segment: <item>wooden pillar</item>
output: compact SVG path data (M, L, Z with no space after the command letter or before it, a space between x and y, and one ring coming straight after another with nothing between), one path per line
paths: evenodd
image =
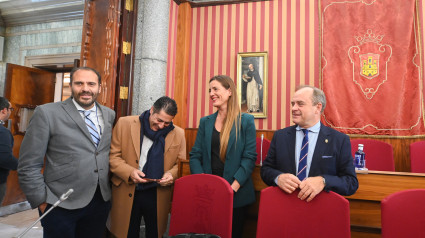
M190 51L191 29L192 13L192 9L189 2L184 2L179 5L178 13L177 32L176 60L175 71L175 78L174 99L176 100L178 107L178 113L174 119L174 123L179 126L183 128L183 129L187 127L187 120L186 120L188 112L187 99L188 93L189 71L189 55Z

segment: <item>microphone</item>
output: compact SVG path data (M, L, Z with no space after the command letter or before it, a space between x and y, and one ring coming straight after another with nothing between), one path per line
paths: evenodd
M28 227L27 227L25 231L20 234L17 238L21 238L22 237L38 222L48 214L51 210L57 206L62 202L67 199L68 199L69 195L73 193L75 191L71 188L65 193L61 195L58 201L53 204L51 208L44 212L43 215L34 222Z
M74 192L75 191L71 188L72 189L69 189L66 193L61 195L60 199L52 206L55 207L60 203L68 198L70 194Z
M263 146L264 134L261 134L261 144L260 149L261 147L260 151L261 155L260 156L260 164L262 167L263 155Z

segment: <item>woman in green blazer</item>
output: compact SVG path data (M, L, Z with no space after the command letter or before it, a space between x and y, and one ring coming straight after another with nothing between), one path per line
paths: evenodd
M211 115L201 118L195 143L190 153L190 168L192 174L206 173L220 176L227 180L234 191L234 203L232 233L232 237L242 237L243 226L244 222L244 216L247 206L255 201L254 187L252 182L251 175L255 165L256 157L256 132L253 115L241 113L235 84L230 77L223 75L218 75L210 79L209 84L209 95L214 107L217 107L217 112Z

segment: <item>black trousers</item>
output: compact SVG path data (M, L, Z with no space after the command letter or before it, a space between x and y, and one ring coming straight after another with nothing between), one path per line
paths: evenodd
M242 206L244 207L234 208L233 207L232 234L232 238L242 238L244 225L245 221L245 217L246 211L248 208L248 206Z
M46 238L103 238L106 231L106 222L111 206L110 201L104 201L99 188L98 187L90 203L86 206L79 209L72 209L72 210L59 207L55 208L42 219L41 223L43 227L43 237ZM49 203L45 210L46 211L53 206ZM40 210L39 212L41 217Z
M139 238L140 232L140 226L142 217L144 218L145 226L145 232L146 238L158 238L157 213L157 200L156 187L145 190L137 190L135 191L130 221L128 232L128 238Z

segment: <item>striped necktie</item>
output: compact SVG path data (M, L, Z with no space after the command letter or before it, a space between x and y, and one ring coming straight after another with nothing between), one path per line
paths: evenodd
M302 129L304 136L302 143L300 154L297 177L302 181L307 177L306 169L307 167L308 146L308 130L306 129Z
M86 125L88 129L94 143L97 148L98 145L100 140L100 136L99 135L96 127L92 120L91 120L89 116L91 112L90 110L84 110L86 111L82 111L84 115Z

